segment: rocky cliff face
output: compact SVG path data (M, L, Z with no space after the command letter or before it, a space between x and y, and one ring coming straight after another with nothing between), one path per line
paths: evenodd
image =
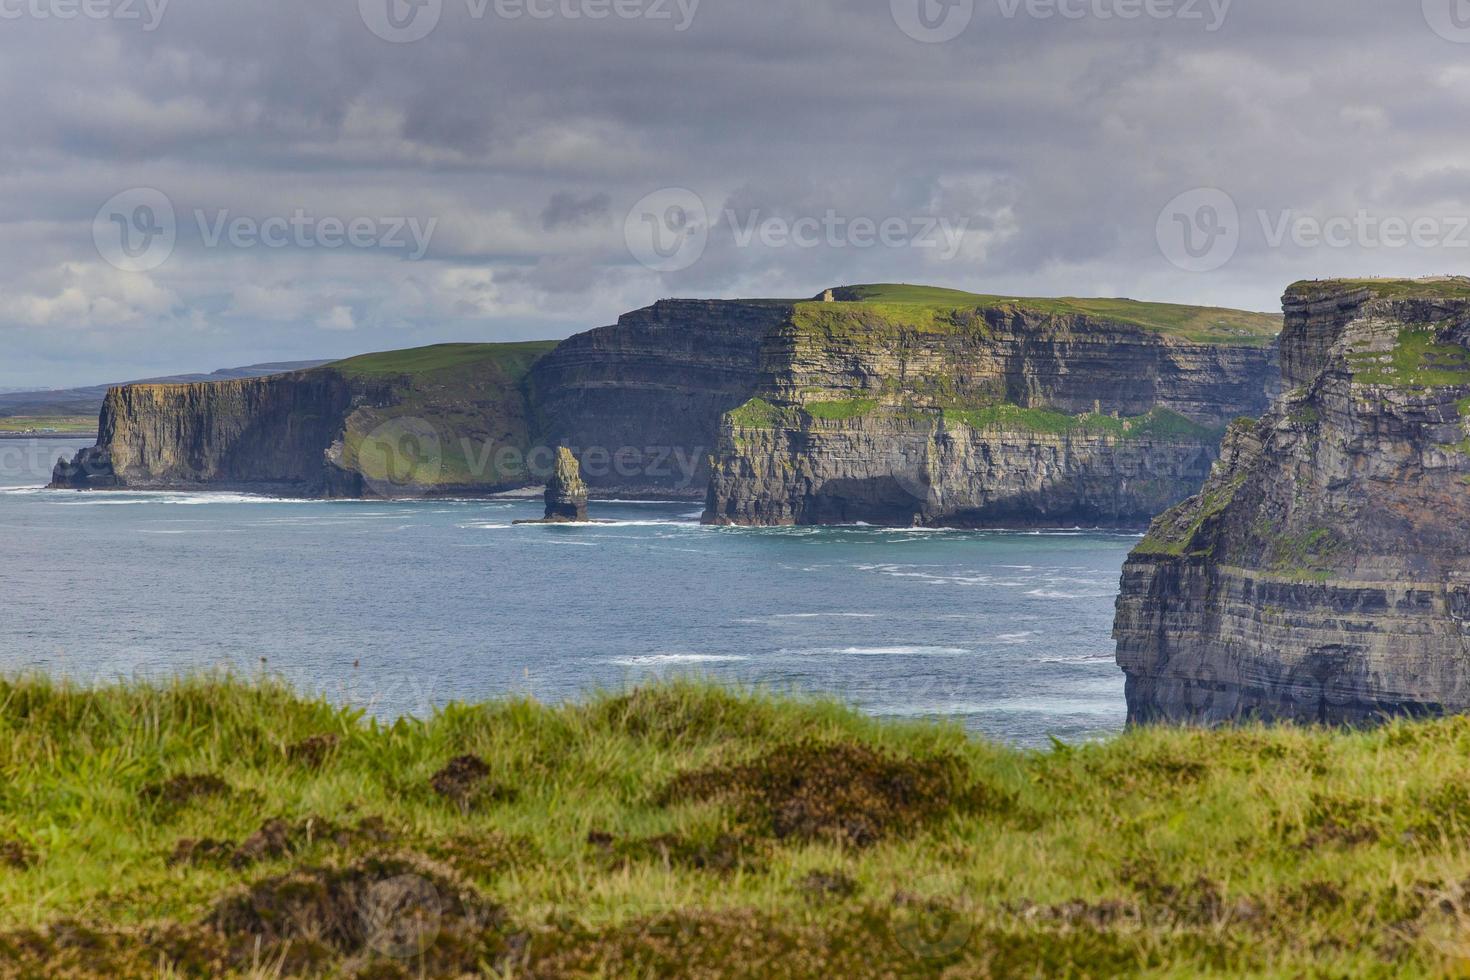
M459 349L447 362L434 348L365 357L311 371L248 382L189 385L133 385L112 390L105 405L98 446L56 469L54 485L83 488L236 488L297 494L359 496L490 492L547 481L558 445L573 449L591 492L604 496L704 498L722 415L750 398L757 384L762 340L789 312L791 303L669 300L623 316L617 325L589 331L557 345L445 345ZM516 347L536 346L535 357L512 356Z
M559 344L451 345L373 355L273 378L215 384L127 386L108 394L98 446L56 469L57 487L230 488L309 495L382 496L484 493L547 482L556 459L551 447L570 447L593 495L705 499L713 484L710 519L746 524L859 520L997 523L1140 523L1200 485L1214 456L1217 428L1234 415L1262 410L1273 354L1259 316L1101 300L1114 315L1079 312L1066 301L1038 301L1063 311L915 287L859 287L900 290L898 308L852 301L854 290L835 291L831 302L668 300ZM1168 335L1179 325L1211 336L1192 342Z
M789 303L667 300L621 317L618 324L572 337L534 367L531 382L542 442L570 447L581 461L584 478L593 491L604 496L703 498L709 477L708 460L716 445L723 414L750 399L758 382L763 338L789 313Z
M98 444L55 467L53 487L80 489L230 489L304 496L387 497L486 492L515 488L534 481L531 426L522 382L529 365L551 345L455 345L353 359L328 367L264 378L193 384L137 384L110 389L100 417Z
M1237 424L1226 441L1226 450L1203 493L1159 518L1126 565L1115 630L1132 721L1215 723L1247 718L1339 723L1470 709L1470 565L1466 537L1470 519L1470 280L1304 282L1288 290L1281 358L1288 391L1259 422Z
M1203 341L1174 337L1125 318L1148 312L1123 305L1117 317L1047 309L1021 301L983 302L925 308L859 301L803 304L765 339L758 397L725 417L704 518L713 523L772 525L847 522L965 526L1086 524L1143 526L1156 514L1199 489L1217 453L1220 435L1229 419L1264 411L1276 382L1275 351L1264 336Z

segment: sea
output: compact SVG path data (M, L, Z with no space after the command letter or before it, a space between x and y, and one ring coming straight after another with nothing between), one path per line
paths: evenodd
M74 439L0 439L0 674L48 673L91 684L204 672L280 676L299 689L382 717L426 716L447 703L524 696L555 703L675 677L837 698L877 717L946 720L987 738L1026 748L1099 739L1123 730L1124 686L1110 635L1121 567L1140 535L1083 529L1032 531L933 531L863 527L754 529L701 527L697 503L593 501L589 526L515 526L515 520L540 517L540 498L409 502L289 500L232 493L78 492L42 490L56 459L91 443Z

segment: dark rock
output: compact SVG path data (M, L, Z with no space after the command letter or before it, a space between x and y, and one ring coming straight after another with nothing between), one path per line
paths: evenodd
M1465 566L1470 497L1470 280L1397 281L1300 283L1286 293L1283 370L1289 390L1260 421L1236 424L1204 492L1160 517L1126 565L1115 627L1131 722L1219 723L1247 719L1339 724L1470 710L1470 575Z
M1238 343L1196 343L1104 317L1044 313L1011 303L957 313L965 322L940 331L912 326L858 304L833 312L838 328L789 319L766 337L758 398L726 416L714 462L704 519L712 524L791 525L863 522L891 526L1145 526L1152 517L1198 490L1210 471L1225 425L1235 417L1262 413L1278 387L1275 347L1244 339Z
M587 522L588 489L580 474L580 466L575 456L566 447L558 448L555 470L545 490L545 521L550 522Z

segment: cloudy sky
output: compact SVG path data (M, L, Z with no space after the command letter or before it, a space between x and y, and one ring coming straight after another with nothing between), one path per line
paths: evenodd
M800 296L846 282L911 281L1017 295L1111 295L1273 310L1285 284L1302 277L1470 271L1470 3L1459 0L1078 0L0 0L0 222L0 387L59 386L440 342L565 336L665 296Z

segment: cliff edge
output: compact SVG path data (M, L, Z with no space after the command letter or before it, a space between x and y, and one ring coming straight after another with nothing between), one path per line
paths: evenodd
M1221 436L1230 419L1263 412L1277 388L1275 340L1281 321L1270 315L1119 300L1015 299L912 286L858 286L828 291L823 299L796 305L762 344L760 385L754 398L724 417L704 519L715 524L780 525L855 522L907 526L1138 526L1199 489L1217 456Z
M1261 420L1234 425L1205 491L1160 517L1126 564L1116 618L1117 661L1125 672L1131 722L1217 723L1245 719L1357 724L1395 715L1421 715L1470 710L1470 564L1466 529L1470 524L1470 278L1418 280L1362 280L1297 283L1284 296L1285 328L1281 345L1285 394Z

